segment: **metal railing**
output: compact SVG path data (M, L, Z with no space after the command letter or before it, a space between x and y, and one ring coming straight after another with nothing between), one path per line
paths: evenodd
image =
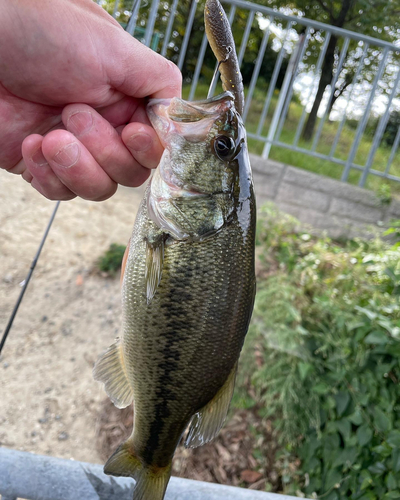
M344 181L354 180L357 172L359 185L364 186L369 174L393 181L400 182L400 158L397 151L400 140L400 129L388 140L385 132L392 113L400 108L397 100L400 76L399 65L400 48L388 42L300 17L287 15L258 4L237 0L222 0L236 36L239 62L246 67L246 103L244 113L251 148L266 158L271 154L271 148L283 148L329 162L341 169L339 177ZM97 0L132 34L161 54L175 61L184 74L188 87L187 98L192 99L205 95L195 96L200 80L208 83L213 70L203 26L203 1L161 0ZM304 130L315 98L329 43L333 36L337 38L331 82L326 87L319 108L317 121L311 139L304 139ZM253 61L249 61L248 52L254 53L253 43L259 44ZM266 65L271 65L271 58L274 63L268 79L265 71ZM240 29L235 31L235 25L240 22Z
M129 478L115 478L105 475L100 465L33 454L5 448L0 448L0 490L1 500L17 500L17 498L31 500L131 500L135 481ZM239 500L295 500L293 497L222 485L172 477L166 492L165 500L218 500L222 499Z

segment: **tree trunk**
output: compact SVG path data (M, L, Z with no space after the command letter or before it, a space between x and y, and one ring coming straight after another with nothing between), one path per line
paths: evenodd
M308 141L312 138L317 118L317 114L326 88L330 84L333 75L334 57L336 47L338 40L337 36L332 36L329 42L326 53L316 96L313 105L302 134L303 139Z
M322 70L317 93L314 103L303 132L302 136L305 140L309 140L312 138L316 122L318 111L326 88L332 80L334 63L334 55L338 40L337 36L332 35L328 45ZM330 24L341 28L345 25L348 15L356 4L356 0L342 0L341 10L337 17L333 19L333 15L331 12L331 17Z

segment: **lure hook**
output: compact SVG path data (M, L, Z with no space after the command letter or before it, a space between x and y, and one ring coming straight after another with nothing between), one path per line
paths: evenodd
M213 89L215 81L219 78L219 71L220 65L228 61L233 50L231 46L227 46L227 54L225 58L223 60L219 61L215 69L210 85L207 96L207 100L213 96Z

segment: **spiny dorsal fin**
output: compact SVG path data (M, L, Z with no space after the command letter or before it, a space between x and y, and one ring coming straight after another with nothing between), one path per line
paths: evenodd
M164 239L160 239L155 243L151 243L147 242L146 251L146 265L145 274L146 290L147 302L149 305L153 298L157 288L161 280L162 272L163 268L164 254Z
M215 438L223 425L228 411L230 402L233 394L234 387L237 369L237 363L236 363L225 383L210 402L206 405L198 412L194 416L191 422L188 434L185 441L185 447L189 447L194 448L205 444Z
M105 391L117 408L126 408L133 400L133 390L128 380L126 372L121 343L118 338L97 361L93 369L93 375L95 380L102 382L105 386Z

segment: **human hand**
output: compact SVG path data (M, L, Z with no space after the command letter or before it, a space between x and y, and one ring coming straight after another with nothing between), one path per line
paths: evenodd
M119 184L135 187L142 184L157 165L163 149L145 111L146 97L169 97L180 96L181 76L177 67L140 43L122 29L119 24L92 0L12 0L0 0L0 167L20 175L48 199L68 200L78 196L87 199L101 201L113 195Z

